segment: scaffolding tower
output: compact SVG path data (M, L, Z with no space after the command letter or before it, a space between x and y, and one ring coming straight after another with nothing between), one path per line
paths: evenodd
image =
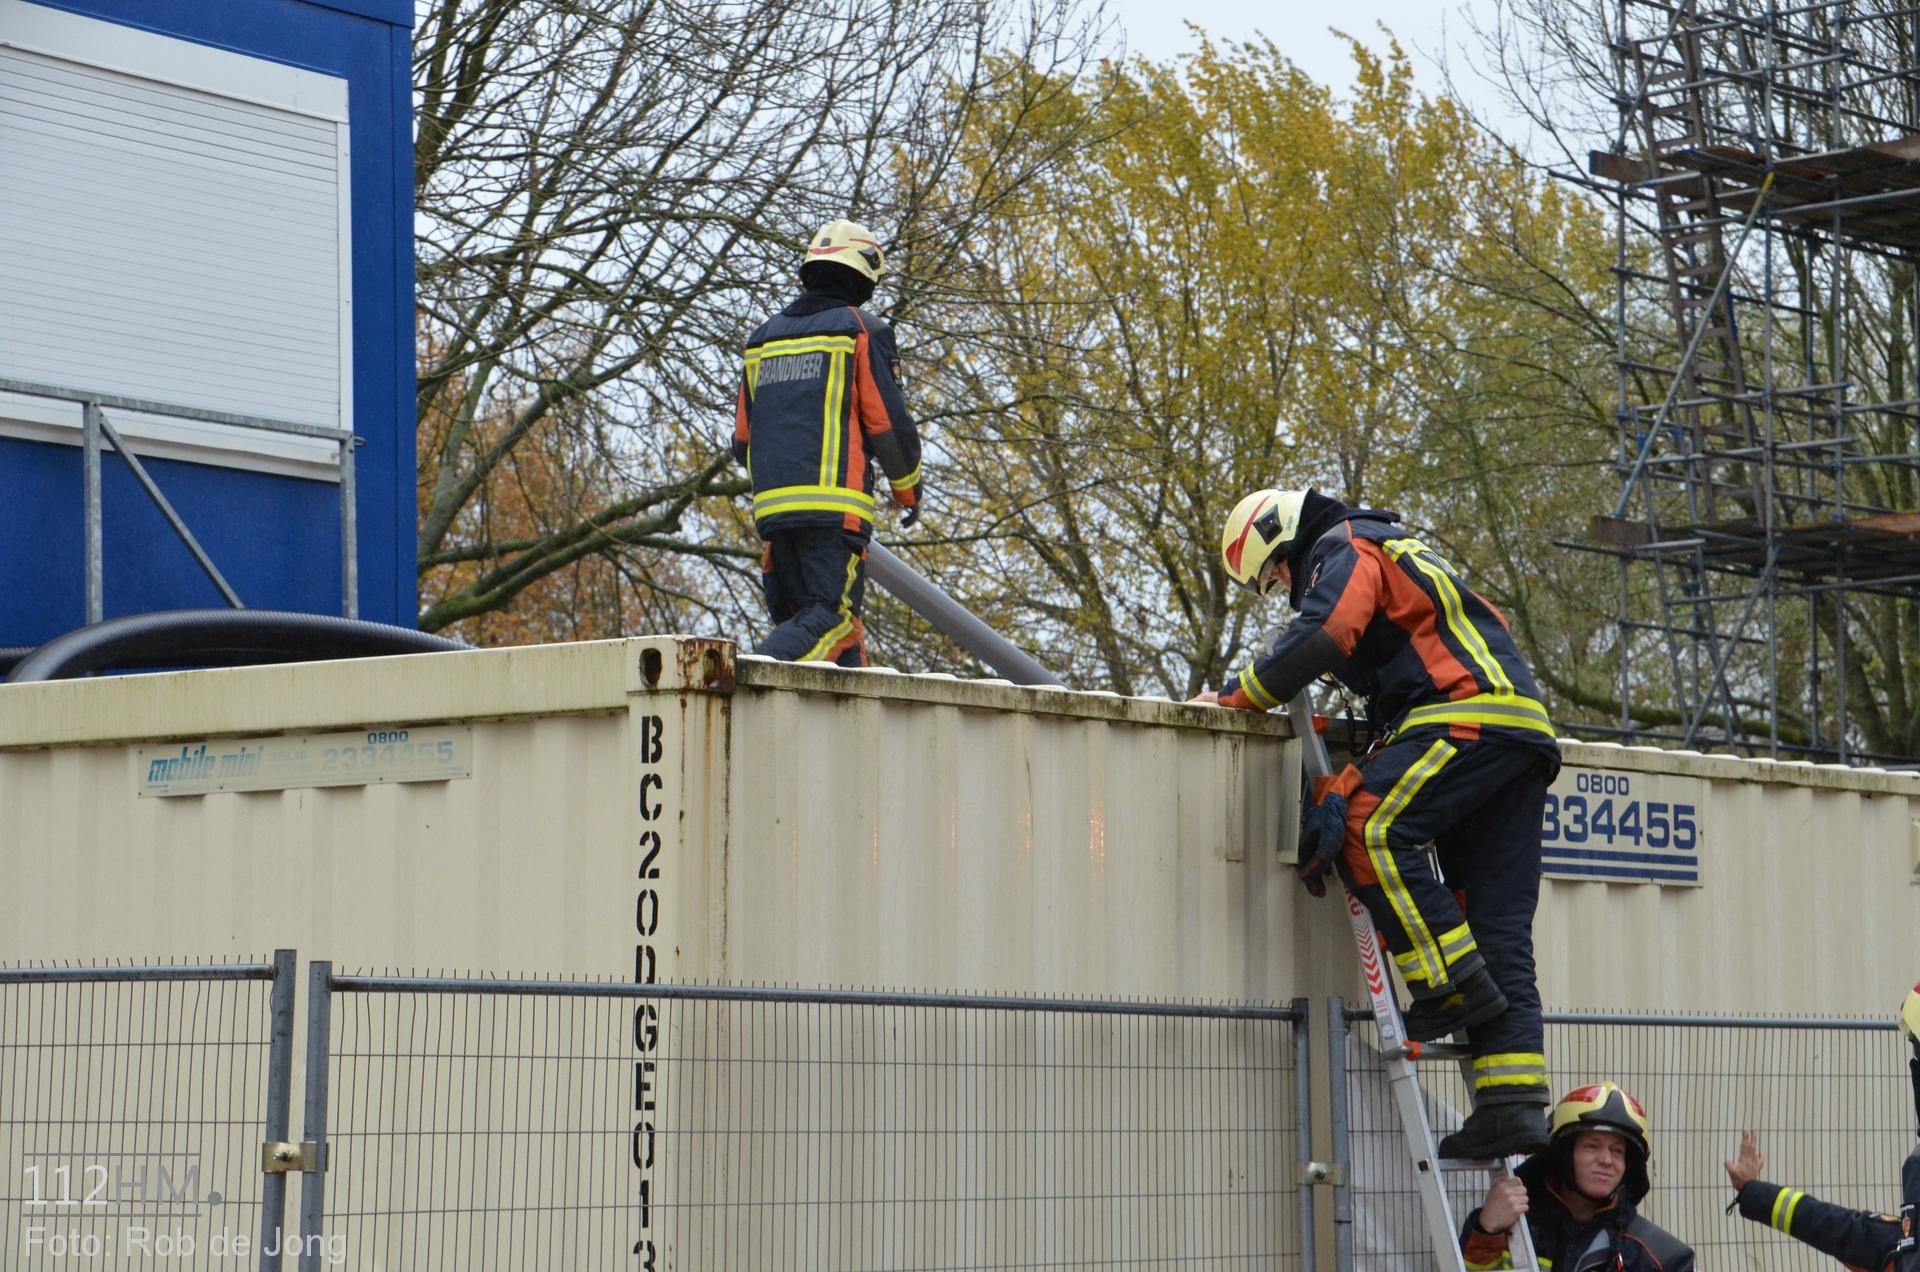
M1773 0L1614 0L1612 54L1619 125L1612 149L1592 152L1589 169L1616 202L1620 495L1582 546L1618 558L1618 724L1589 730L1627 740L1707 743L1774 757L1911 763L1917 756L1872 752L1848 710L1849 688L1867 681L1860 625L1920 594L1920 289L1913 286L1920 241L1920 4L1857 0L1786 4ZM1671 703L1656 703L1659 680L1671 683Z

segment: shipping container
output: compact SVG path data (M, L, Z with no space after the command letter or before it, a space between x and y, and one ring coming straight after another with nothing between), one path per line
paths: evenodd
M1252 1003L1310 1002L1315 1017L1310 1152L1330 1151L1325 999L1364 1000L1343 906L1307 896L1290 877L1302 751L1286 720L1152 699L763 661L711 639L654 638L0 687L0 963L241 958L288 947L347 969ZM660 1241L673 1267L736 1259L772 1240L792 1266L910 1266L914 1257L1010 1261L1043 1246L1061 1256L1221 1257L1229 1249L1297 1252L1293 1055L1285 1025L1092 1024L1046 1014L1027 1027L912 1009L661 1008L658 1032L555 1000L517 1024L505 1002L347 995L334 1036L335 1124L347 1128L330 1186L329 1231L352 1237L351 1267L413 1267L421 1248L507 1239L529 1196L491 1168L451 1183L467 1225L414 1195L441 1174L433 1145L477 1137L503 1154L551 1151L584 1202L547 1241ZM1920 776L1567 742L1544 822L1547 876L1536 926L1543 997L1552 1009L1886 1017L1915 973ZM1559 1080L1635 1073L1659 1128L1656 1203L1692 1215L1695 1242L1760 1241L1750 1266L1785 1267L1791 1250L1719 1217L1717 1166L1739 1125L1772 1127L1769 1155L1854 1205L1890 1205L1904 1078L1891 1036L1811 1031L1784 1041L1752 1026L1705 1035L1625 1024L1557 1027L1549 1058ZM1359 1266L1402 1266L1420 1227L1393 1183L1406 1168L1375 1080L1355 1074L1351 1092ZM509 1093L555 1064L613 1076L535 1116ZM740 1128L803 1115L811 1151L768 1161ZM645 1167L604 1113L657 1098ZM9 1030L58 1037L75 1010L49 998L13 1017ZM1110 1142L1186 1134L1117 1175ZM439 1099L449 1081L474 1090L459 1120ZM0 1145L0 1166L39 1160L22 1140ZM982 1184L987 1150L1020 1182ZM948 1120L992 1091L958 1139ZM397 1163L360 1148L413 1143ZM1158 1219L1120 1203L1145 1188ZM869 1200L827 1207L815 1188ZM924 1103L932 1124L892 1116Z
M347 966L933 989L1280 1000L1359 988L1342 907L1308 898L1290 877L1300 760L1286 720L1144 698L762 661L716 640L662 638L18 685L0 690L0 833L10 886L0 890L0 961L254 954L285 946ZM1920 778L1913 774L1568 742L1548 812L1547 880L1536 926L1544 1000L1557 1009L1886 1013L1889 987L1911 979L1911 934L1920 928Z

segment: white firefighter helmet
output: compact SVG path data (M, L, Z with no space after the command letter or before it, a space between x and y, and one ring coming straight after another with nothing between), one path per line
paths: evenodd
M1267 489L1249 494L1236 505L1226 521L1221 544L1222 561L1234 582L1266 598L1279 584L1279 570L1293 548L1307 491Z

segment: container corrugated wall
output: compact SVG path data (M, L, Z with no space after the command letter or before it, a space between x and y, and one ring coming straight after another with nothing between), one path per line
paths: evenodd
M1915 849L1920 803L1920 777L1907 773L1749 760L1640 748L1562 743L1569 770L1555 786L1563 792L1581 769L1692 786L1698 791L1700 883L1689 888L1549 878L1534 929L1543 999L1558 1010L1618 1009L1675 1012L1891 1016L1916 973L1911 937L1920 929L1920 860Z
M1306 898L1286 868L1299 768L1285 721L1149 700L736 659L725 643L656 637L622 642L58 683L0 688L0 840L10 884L0 891L0 960L256 954L283 945L343 966L1262 1000L1358 990L1340 905ZM1910 936L1920 925L1915 846L1920 776L1567 743L1563 793L1585 772L1682 787L1697 810L1697 885L1548 879L1536 927L1544 999L1554 1008L1881 1013L1912 974ZM138 794L137 752L154 743L451 724L471 728L470 778L161 798Z
M718 970L729 977L940 988L1272 999L1291 997L1300 966L1293 885L1277 854L1282 813L1298 783L1297 759L1279 721L1235 721L1209 709L928 678L858 676L747 661L733 703L726 878L729 929Z

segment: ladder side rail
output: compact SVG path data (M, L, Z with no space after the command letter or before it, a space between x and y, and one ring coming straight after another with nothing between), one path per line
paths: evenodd
M1437 1265L1448 1272L1467 1272L1459 1243L1459 1222L1455 1220L1442 1173L1442 1166L1414 1060L1420 1048L1407 1040L1379 938L1369 913L1352 891L1343 886L1343 894L1375 1021L1397 1115L1403 1129L1422 1202L1422 1209ZM1289 702L1286 711L1303 748L1303 769L1310 778L1332 776L1331 764L1323 741L1315 729L1309 693L1304 689ZM1509 1248L1515 1268L1537 1271L1539 1265L1524 1217L1509 1234ZM1494 1164L1495 1179L1513 1171L1514 1161Z

